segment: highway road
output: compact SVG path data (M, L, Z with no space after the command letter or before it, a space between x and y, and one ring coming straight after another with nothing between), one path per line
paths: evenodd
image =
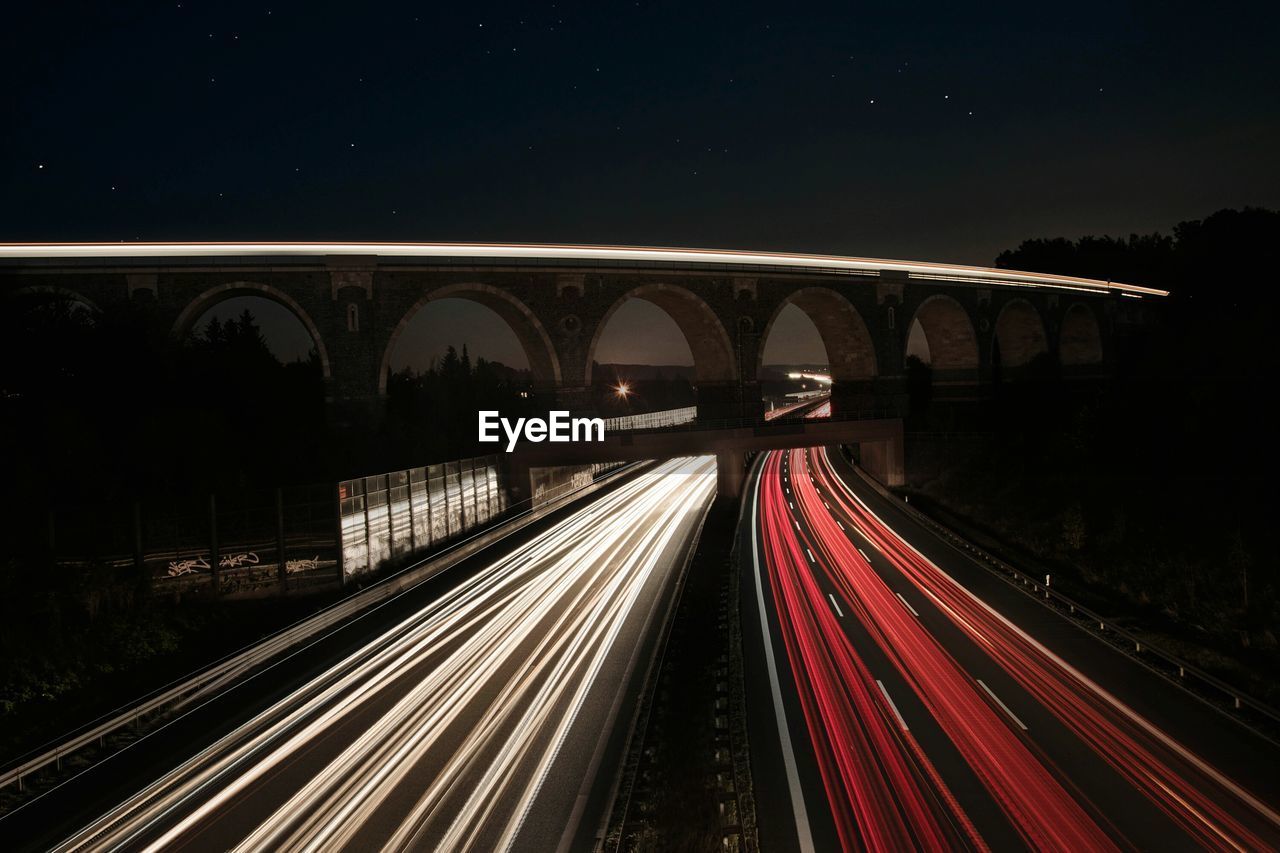
M668 461L629 480L358 644L348 647L224 734L176 755L141 787L120 783L97 816L52 846L56 850L263 849L350 849L551 850L590 847L604 818L640 686L678 574L716 485L713 458ZM54 816L60 788L31 804ZM95 768L99 787L110 782L111 759Z
M859 479L835 451L813 448L769 453L754 470L742 521L742 596L749 727L762 849L802 851L844 849L1273 850L1280 846L1279 749L1002 582L921 526Z

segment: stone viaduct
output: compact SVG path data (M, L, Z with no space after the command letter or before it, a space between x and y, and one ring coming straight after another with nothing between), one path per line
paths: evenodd
M1139 319L1143 299L1165 295L1163 291L1107 282L971 267L822 256L693 250L486 244L257 244L139 244L0 246L0 282L5 295L54 294L100 306L119 299L147 305L156 322L176 336L187 335L204 312L226 298L250 294L271 299L292 311L312 335L322 366L328 399L338 422L378 415L395 346L415 313L434 300L459 297L489 307L510 325L527 353L537 393L558 407L589 411L592 362L598 341L613 312L628 298L645 299L667 312L684 333L693 356L699 419L754 418L760 411L759 377L764 343L780 310L792 303L812 319L825 346L833 376L833 409L837 415L901 406L908 330L918 321L930 351L937 399L982 398L996 376L1015 382L1039 355L1057 361L1066 376L1095 376L1107 373L1118 328Z

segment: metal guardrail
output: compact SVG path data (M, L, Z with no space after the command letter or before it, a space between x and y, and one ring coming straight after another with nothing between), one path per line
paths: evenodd
M515 525L504 536L561 507L576 497L588 494L607 481L645 463L632 463L549 503L525 509L494 526L454 543L442 551L403 569L270 636L224 658L202 671L156 691L130 705L109 713L65 736L60 742L34 750L0 772L0 789L14 783L23 791L23 779L52 764L61 770L63 759L93 744L105 747L107 738L128 727L138 729L151 715L180 709L216 691L293 646L338 625L365 608L441 571L485 546L475 546L475 541L504 527ZM412 584L397 584L415 571L436 562L446 563L427 576L412 579ZM475 550L462 554L471 545Z
M1208 701L1207 697L1191 689L1187 680L1196 680L1230 702L1232 710L1239 711L1247 708L1280 726L1280 710L1243 692L1238 688L1122 628L1111 622L1105 617L1053 588L1051 583L1045 583L985 551L896 496L858 467L852 466L861 478L885 498L893 501L898 508L982 565L992 570L1012 585L1104 639L1112 646L1203 701Z
M622 431L628 434L659 432L675 432L753 428L774 428L785 425L796 426L811 426L821 423L839 423L869 420L901 419L902 411L892 407L883 406L846 410L829 418L817 419L807 418L804 413L789 414L767 419L763 417L714 419L698 419L670 426Z

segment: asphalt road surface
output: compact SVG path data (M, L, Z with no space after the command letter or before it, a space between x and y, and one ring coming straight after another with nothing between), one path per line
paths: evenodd
M57 821L59 798L77 798L91 785L101 806L90 820L73 822L51 847L60 850L128 850L399 849L549 850L590 848L605 817L638 691L678 573L716 485L714 459L674 460L642 473L535 536L518 549L352 644L335 648L326 661L221 735L184 749L169 731L166 754L149 760L158 770L139 787L122 774L120 790L109 790L113 758L96 767L75 785L60 787L0 822L0 839L8 830L29 829L33 815ZM83 803L66 799L71 816Z
M763 850L896 849L1265 850L1279 847L1280 750L978 567L861 481L834 451L815 448L769 453L749 481L741 541L744 557L742 599L750 736Z

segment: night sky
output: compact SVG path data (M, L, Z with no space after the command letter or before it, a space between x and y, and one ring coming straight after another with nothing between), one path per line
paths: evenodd
M796 250L989 264L997 253L1028 237L1152 231L1229 206L1280 206L1280 4L912 4L591 3L454 5L183 2L31 5L8 16L0 58L5 74L0 240L510 240Z

